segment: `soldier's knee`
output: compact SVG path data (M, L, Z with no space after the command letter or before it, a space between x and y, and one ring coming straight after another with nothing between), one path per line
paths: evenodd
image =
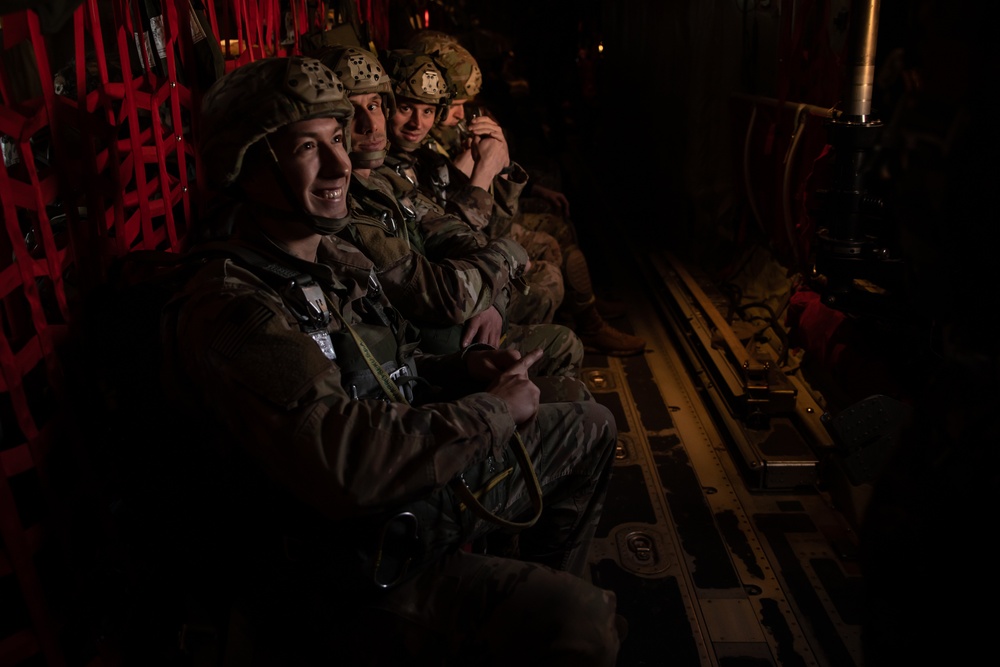
M602 443L614 443L617 438L617 426L615 418L613 414L607 407L600 403L594 401L585 404L585 413L584 417L587 422L594 427L593 429L587 428L588 432L592 432L596 433L595 439Z
M552 658L544 664L553 665L574 665L580 667L603 667L615 665L620 645L616 609L616 598L614 593L582 582L580 586L567 587L558 620L557 632L551 645Z

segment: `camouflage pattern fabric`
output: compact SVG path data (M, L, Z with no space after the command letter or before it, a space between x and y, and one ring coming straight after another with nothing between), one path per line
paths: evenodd
M328 68L314 58L294 57L290 58L268 58L252 62L240 67L218 80L206 93L202 101L199 150L208 188L223 189L236 181L247 149L261 139L290 123L318 117L336 117L347 127L353 115L353 107L347 97L344 86Z
M562 261L560 266L564 287L564 299L563 304L568 312L575 314L581 312L593 304L596 298L591 279L588 265L581 249L577 243L577 232L571 222L561 215L550 213L525 213L519 212L514 218L516 226L548 235L557 241L561 251Z
M415 102L436 106L436 120L442 120L447 114L452 93L449 82L435 60L431 56L406 49L395 49L387 53L383 59L387 72L392 83L394 96L400 100L407 99Z
M520 560L464 554L459 544L491 534L496 528L454 504L436 504L460 529L459 539L443 557L397 586L382 590L367 584L352 560L313 559L297 546L315 540L345 547L361 529L378 534L380 520L419 497L436 498L459 472L487 480L510 465L514 424L501 400L473 389L452 400L413 405L351 398L338 359L329 360L311 337L299 329L291 296L231 260L208 260L173 303L165 325L174 397L223 427L229 438L216 441L224 471L213 486L225 488L246 476L249 482L225 508L237 514L215 524L220 542L234 548L223 573L245 593L233 599L234 636L242 637L255 665L331 664L347 657L348 664L483 663L487 656L517 659L545 651L567 652L578 665L613 665L619 644L614 629L615 597L575 576L603 505L617 434L612 413L592 400L544 404L520 431L545 493L545 510L539 522L519 536ZM298 260L273 244L242 219L231 242L247 245L269 261L315 279L330 306L352 324L368 323L374 332L380 320L371 303L389 315L400 350L412 349L411 330L376 288L373 264L355 247L334 235L323 239L315 263ZM485 494L485 503L513 519L531 511L522 474L508 474ZM435 386L461 382L462 365L456 356L416 356L418 373ZM203 475L212 455L199 449L197 472ZM333 316L327 331L338 333L344 326ZM482 623L488 618L505 618L504 623Z
M414 34L407 43L407 48L420 53L432 54L448 80L453 92L452 97L456 99L471 100L479 94L483 79L481 70L472 54L454 37L443 32L424 29Z
M444 126L438 123L431 129L425 142L425 145L451 160L464 150L461 133L457 126Z
M430 29L421 29L414 33L406 44L407 48L423 53L428 53L435 52L444 53L458 49L463 49L459 40L455 37L444 32Z
M481 70L475 60L469 52L461 48L455 50L437 54L435 59L439 66L445 74L451 90L451 98L459 100L472 100L478 95L482 88L483 78Z
M515 162L511 163L512 172L504 179L497 179L488 191L470 184L469 177L459 170L449 158L440 154L426 143L414 150L403 150L399 147L392 147L386 163L399 170L398 164L408 166L420 190L449 212L461 218L474 228L483 231L491 238L510 236L513 218L517 212L520 194L527 181L527 173Z
M580 665L614 665L618 639L613 624L614 594L575 582L568 573L581 574L586 560L586 535L593 533L602 510L613 457L613 447L594 446L594 439L606 440L606 409L593 402L547 404L523 435L548 503L538 523L517 536L520 561L466 554L448 556L434 570L403 585L405 594L377 605L378 616L394 630L398 658L414 658L441 653L465 659L470 664L517 664L517 659L532 662L549 632L566 633L565 640L581 653ZM514 473L486 494L483 503L512 518L524 518L532 510L523 477ZM501 611L513 614L515 629L507 624L484 627L469 618L471 613L491 615ZM491 582L489 595L470 595L466 585L482 576ZM491 525L477 517L470 528L473 539L490 534ZM509 460L499 459L480 464L500 471L511 465ZM548 451L542 442L559 442L556 447ZM441 586L439 576L453 582L453 586ZM562 572L537 567L536 563ZM561 623L551 620L564 615ZM576 425L567 432L567 424Z
M402 170L426 195L435 197L436 202L460 217L476 230L482 230L484 240L510 238L524 248L531 260L531 269L522 277L528 289L511 291L507 315L510 322L522 324L551 323L564 300L565 293L561 251L556 240L543 231L536 231L512 224L519 194L528 176L519 167L506 179L496 179L492 194L470 184L467 176L456 168L453 163L425 146L411 151L393 148L382 170L390 176ZM424 229L425 244L433 243L439 232L433 229ZM399 187L412 187L406 184Z
M560 248L564 249L577 244L577 235L576 230L572 223L562 216L554 213L533 213L519 211L514 217L512 224L517 225L526 230L538 232L543 232L556 240Z
M565 326L554 324L543 324L523 325L511 324L500 345L504 349L516 349L524 353L540 348L545 352L543 358L529 372L529 376L563 376L577 378L582 365L584 349L582 344L574 332Z
M529 291L515 291L511 295L507 311L508 320L513 324L552 323L558 310L564 301L565 291L561 266L552 262L533 260L529 271L524 274L524 280Z
M556 240L546 233L527 230L519 225L514 225L512 229L512 238L525 248L531 260L530 269L523 275L528 287L527 295L522 291L512 295L508 311L509 321L523 324L552 322L556 312L563 303L565 290L562 268L563 262L562 253Z
M351 194L361 212L342 234L363 248L379 268L379 277L390 300L424 332L424 349L440 353L457 350L460 344L461 327L469 317L493 305L507 321L508 300L523 290L523 263L528 259L525 250L512 239L490 240L457 218L446 214L392 167L384 166L371 172L368 179L352 176ZM545 327L513 330L509 325L502 345L526 352L539 346L546 350L545 361L534 371L543 375L578 374L582 362L583 347L575 334L565 326L549 324ZM416 220L409 237L411 244L418 239L421 252L412 251L400 238L404 235L398 223L393 231L374 211L394 207L392 192L397 201L404 201L412 212L427 212ZM515 285L510 285L510 265L519 268ZM397 218L404 216L399 208L395 207Z
M367 180L353 174L350 189L352 204L356 211L353 221L341 235L362 249L376 265L379 278L389 298L408 319L421 326L443 327L461 325L472 316L494 305L501 291L522 274L527 257L519 246L510 242L480 243L475 238L461 244L462 252L446 258L428 257L417 225L422 222L461 232L470 231L467 225L449 216L428 199L413 198L400 192L397 198L392 186L379 171L372 171ZM407 215L400 206L402 200L412 215ZM423 218L412 219L422 211L427 211Z

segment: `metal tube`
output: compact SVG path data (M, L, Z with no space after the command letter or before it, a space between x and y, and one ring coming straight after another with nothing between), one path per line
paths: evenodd
M773 107L790 109L798 113L801 109L816 117L831 119L837 117L837 111L834 109L822 107L814 105L788 101L782 101L775 98L757 95L752 95L738 92L732 94L732 97L754 103Z
M848 56L848 79L844 93L843 113L856 122L866 122L871 110L873 91L876 49L880 0L868 0L856 9L858 24L851 32L851 49Z

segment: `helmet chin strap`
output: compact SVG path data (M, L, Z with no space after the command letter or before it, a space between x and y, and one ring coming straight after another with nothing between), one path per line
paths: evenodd
M409 141L401 138L398 138L393 141L397 144L404 150L409 152L414 150L420 147L421 143Z
M270 166L276 180L292 210L282 209L258 202L252 202L254 206L269 216L277 219L297 222L306 226L309 230L325 236L339 232L346 227L349 221L349 215L342 218L330 218L316 215L308 211L300 199L295 196L285 175L281 169L276 155L266 135L263 140L271 157ZM247 200L246 192L241 190L244 200Z
M381 165L388 153L387 148L379 151L355 152L350 152L350 157L353 167L357 169L370 169L375 168Z

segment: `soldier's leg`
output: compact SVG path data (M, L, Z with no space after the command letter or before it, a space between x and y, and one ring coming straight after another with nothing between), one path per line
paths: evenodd
M509 322L523 325L552 323L556 312L562 304L565 292L561 264L545 261L532 260L531 268L523 276L528 289L526 294L518 290L512 290L507 312Z
M538 229L529 229L519 224L513 224L511 231L511 237L524 248L532 261L536 260L552 262L558 265L562 264L562 245L559 240L547 231Z
M544 350L544 358L529 370L529 376L565 375L578 378L584 355L583 344L577 335L567 327L555 324L525 325L511 324L500 345L500 349L517 349L524 354L539 348Z
M543 404L530 426L521 434L535 467L535 472L542 487L544 500L543 512L536 524L519 535L520 557L579 574L583 573L590 544L600 518L611 473L618 429L609 410L594 400L570 403ZM532 510L526 476L518 474L509 476L506 484L508 493L505 512L507 516L523 520Z
M364 619L354 637L355 665L532 665L575 667L613 667L620 645L615 619L616 599L613 592L601 589L573 575L533 563L457 551L445 557L438 564L385 595L359 618Z
M544 494L544 510L536 525L522 534L522 554L534 562L454 551L397 587L380 596L368 610L353 637L360 639L370 632L361 654L379 658L365 664L588 665L614 665L619 644L615 620L614 593L603 591L579 577L593 533L600 516L612 463L617 431L611 412L594 401L543 404L522 437ZM524 473L517 469L480 497L483 504L508 519L524 520L533 510ZM472 539L496 531L495 525L464 510ZM492 473L514 464L513 454L508 447L504 459L480 463ZM478 474L470 476L485 482L491 476Z
M564 288L563 309L573 321L575 329L588 350L615 356L626 356L643 353L646 344L643 339L620 330L606 322L602 309L602 301L597 298L592 283L590 270L585 256L577 241L577 233L571 222L559 215L547 214L526 214L518 219L523 229L545 234L556 239L560 247L563 261L562 272ZM620 309L608 304L605 311L618 311L617 315L624 314Z
M574 402L541 404L535 418L520 433L543 493L543 512L535 524L518 535L519 557L582 575L590 544L601 514L612 467L617 435L616 423L609 410L592 399ZM504 452L503 457L491 460L468 478L478 480L476 490L487 486L487 481L498 472L513 467L513 472L480 496L481 503L502 517L512 521L525 522L535 510L529 492L530 476L517 465L511 444ZM475 517L469 529L470 541L496 531L496 526L483 518Z
M515 219L525 230L544 233L554 238L558 243L560 248L565 248L577 243L577 233L573 224L563 216L550 213L527 213Z
M575 244L564 249L563 273L565 290L564 307L575 323L575 330L584 343L586 349L615 356L627 356L642 353L645 349L645 340L622 331L609 324L600 313L591 280L589 268L582 250Z
M527 294L515 291L511 295L511 299L507 311L508 321L519 324L530 324L551 323L557 310L562 304L565 292L562 266L563 260L559 244L556 239L547 234L527 230L520 225L514 224L510 235L526 250L531 262L530 270L524 274L524 279L529 289Z

